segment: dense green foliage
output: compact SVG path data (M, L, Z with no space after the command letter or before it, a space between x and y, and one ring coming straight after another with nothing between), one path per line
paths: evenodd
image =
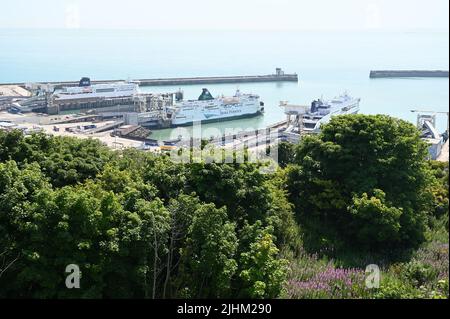
M47 298L275 298L279 296L293 298L448 298L448 164L426 161L426 148L412 124L385 116L357 116L334 117L320 135L305 138L298 146L282 142L279 147L280 169L272 174L261 174L260 163L174 163L167 155L156 155L136 150L112 151L97 141L45 136L40 134L25 137L19 132L0 132L0 297ZM381 288L369 291L364 284L364 267L370 263L378 263L383 271ZM79 265L82 274L81 289L66 289L66 267L69 263ZM412 252L400 258L399 250Z
M106 147L99 147L99 143L94 140L86 140L55 138L49 138L42 134L38 134L25 138L21 132L16 130L8 134L0 134L0 162L8 160L14 160L21 166L27 163L37 162L48 179L54 186L59 187L67 185L73 185L88 178L93 178L99 173L106 162L111 159L112 154Z
M323 248L339 250L346 249L373 251L385 251L418 247L424 240L427 218L432 197L428 187L433 181L425 159L427 152L425 143L420 140L418 133L413 125L404 121L381 115L373 116L354 115L354 116L334 118L328 125L324 126L320 135L306 138L297 150L296 158L288 173L288 186L291 201L295 204L296 214L305 234L305 245L315 250Z
M96 298L102 297L119 298L143 297L150 298L173 297L277 297L282 287L286 272L286 262L279 259L277 245L293 236L298 237L291 207L282 191L276 189L267 178L259 172L257 164L175 164L168 158L132 150L115 153L93 140L81 140L48 137L41 135L25 137L16 132L0 134L1 145L0 180L0 246L2 255L0 297L66 298L71 297ZM65 267L69 264L78 264L82 272L81 289L68 290L65 286Z

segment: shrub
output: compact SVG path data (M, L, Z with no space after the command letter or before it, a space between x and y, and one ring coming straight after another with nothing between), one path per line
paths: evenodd
M325 247L342 250L381 252L405 250L418 247L425 239L426 224L432 195L428 187L433 179L426 160L427 150L425 143L420 139L418 131L411 123L383 115L348 115L334 117L323 127L320 136L305 137L298 148L295 159L297 165L288 166L287 183L291 201L294 205L298 221L304 231L306 248L316 251Z

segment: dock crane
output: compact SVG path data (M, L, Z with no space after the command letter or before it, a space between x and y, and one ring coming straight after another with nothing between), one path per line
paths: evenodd
M416 113L430 113L435 115L436 114L446 114L447 116L447 133L449 133L449 112L442 111L438 111L420 110L411 110L411 112Z

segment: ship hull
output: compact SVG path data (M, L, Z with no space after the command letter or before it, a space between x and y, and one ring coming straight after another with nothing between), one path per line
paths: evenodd
M255 117L260 116L264 114L264 112L260 111L255 112L257 113L250 113L232 116L231 117L221 118L209 119L195 122L197 123L200 122L201 124L205 124L223 122L235 120ZM168 125L162 125L161 123L155 122L148 122L144 123L140 123L140 125L147 128L158 129L174 128L179 127L184 127L191 126L195 123L193 122L187 122L179 124L174 124L172 123Z
M220 118L206 119L198 121L195 121L195 123L201 122L199 123L203 124L214 123L223 122L241 119L248 118L256 117L265 114L263 113L264 112L258 111L254 113L249 113L237 115L226 117ZM191 126L194 124L194 121L190 121L192 122L188 122L177 124L172 123L171 126L173 128L178 127L182 127Z

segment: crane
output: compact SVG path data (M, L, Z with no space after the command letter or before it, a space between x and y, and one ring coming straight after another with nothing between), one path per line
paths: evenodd
M446 114L447 116L447 134L449 131L449 112L447 111L438 111L420 110L411 110L411 112L416 113L423 113L440 114Z

